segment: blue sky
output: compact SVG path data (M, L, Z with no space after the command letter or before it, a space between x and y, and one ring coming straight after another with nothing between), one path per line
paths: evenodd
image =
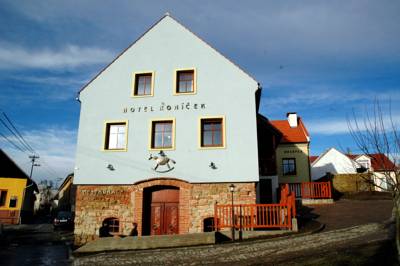
M346 117L354 112L361 117L377 97L385 110L392 104L392 115L395 121L400 120L400 1L395 1L235 1L50 1L28 1L0 0L0 107L14 122L34 149L40 154L42 166L35 170L34 178L38 180L47 178L62 177L73 171L76 136L79 114L79 103L75 101L77 91L110 61L168 11L186 26L255 77L264 87L260 111L270 119L285 119L286 112L295 111L302 117L311 134L311 154L319 154L331 146L358 151L348 132ZM0 144L22 168L27 170L30 164L27 154L16 150L4 140L0 140ZM0 125L0 132L7 134L6 129Z

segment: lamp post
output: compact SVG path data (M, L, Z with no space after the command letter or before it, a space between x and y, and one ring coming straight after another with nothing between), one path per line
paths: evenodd
M234 220L234 203L233 194L235 190L235 185L233 184L232 183L229 187L229 189L231 193L231 201L232 213L231 211L232 215L231 220L232 227L231 231L232 229L232 241L236 240L235 239L235 235Z

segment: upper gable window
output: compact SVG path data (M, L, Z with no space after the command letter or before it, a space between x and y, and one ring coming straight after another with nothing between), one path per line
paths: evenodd
M133 90L133 97L153 96L154 76L154 72L143 72L141 73L134 73Z
M175 77L175 79L174 94L194 94L196 91L196 73L195 69L183 69L181 70L176 70Z
M127 134L127 122L123 121L124 122L116 122L106 123L105 134L104 150L126 150Z

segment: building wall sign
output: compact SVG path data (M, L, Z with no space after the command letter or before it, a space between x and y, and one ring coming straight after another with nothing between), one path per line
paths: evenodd
M303 153L303 151L301 150L285 150L284 153L287 154L299 153Z
M206 104L204 103L192 103L188 102L179 104L167 104L163 102L158 106L152 105L142 106L138 106L124 107L123 109L123 113L134 113L149 112L153 112L157 111L161 112L176 111L186 111L191 110L206 109Z

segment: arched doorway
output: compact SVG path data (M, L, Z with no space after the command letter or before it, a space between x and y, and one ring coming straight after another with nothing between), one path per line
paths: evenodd
M143 222L142 226L143 230L143 235L154 235L177 234L179 233L179 188L172 186L152 186L143 190Z

